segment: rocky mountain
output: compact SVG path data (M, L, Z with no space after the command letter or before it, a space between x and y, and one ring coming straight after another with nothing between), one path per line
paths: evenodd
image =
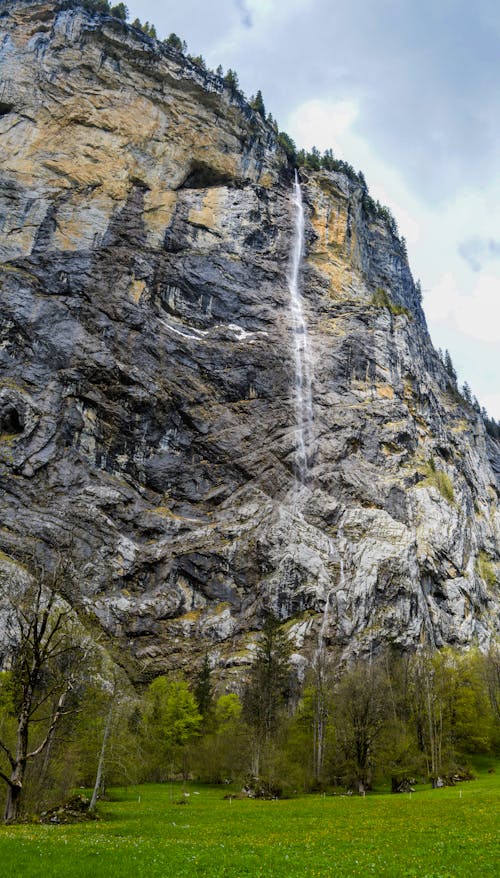
M17 1L0 6L0 441L1 565L5 582L26 552L69 553L78 569L79 591L70 599L108 635L122 661L136 678L191 664L208 652L221 674L235 674L248 657L265 613L271 610L287 623L300 663L321 637L353 655L389 642L410 649L424 643L486 646L497 630L500 599L500 447L486 433L480 416L462 400L431 344L403 245L385 219L368 208L363 186L340 172L300 171L304 216L304 253L298 269L311 372L312 417L307 430L305 472L298 465L298 444L303 431L297 404L296 326L291 315L290 268L298 231L293 172L272 128L223 80L123 22L68 4Z

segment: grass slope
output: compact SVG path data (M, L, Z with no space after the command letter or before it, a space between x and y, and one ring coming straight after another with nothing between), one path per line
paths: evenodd
M0 828L0 852L1 874L49 878L102 878L206 876L212 878L286 878L293 876L402 876L420 878L451 878L499 875L500 856L498 833L500 777L498 772L455 787L438 790L425 789L410 795L372 795L365 798L309 796L283 801L224 800L222 789L191 785L187 806L175 804L181 789L167 785L149 785L115 791L115 801L100 805L101 822L67 826L22 825Z

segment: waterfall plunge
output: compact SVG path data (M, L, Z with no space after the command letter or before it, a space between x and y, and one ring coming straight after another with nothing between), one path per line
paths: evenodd
M294 191L295 227L288 279L293 336L294 363L295 367L294 390L297 426L298 430L297 453L297 472L300 482L306 482L308 473L307 449L312 437L313 412L312 393L312 382L313 366L307 326L304 314L300 281L300 272L304 246L304 213L301 189L297 171L295 171Z

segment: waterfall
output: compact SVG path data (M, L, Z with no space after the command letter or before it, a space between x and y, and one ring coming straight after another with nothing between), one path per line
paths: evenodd
M314 655L314 662L317 668L319 668L324 657L325 651L325 639L331 620L332 600L338 591L343 592L345 589L345 562L344 558L345 548L345 539L343 533L342 525L340 525L337 538L337 548L334 547L333 541L329 540L329 553L331 557L339 560L340 567L338 584L333 586L326 592L321 625L318 634L317 646Z
M309 344L307 324L304 313L300 280L301 263L304 249L304 213L301 189L297 171L295 171L294 191L295 225L288 280L293 337L294 363L295 368L294 381L294 390L297 426L298 430L297 453L297 473L301 482L307 481L308 468L307 457L307 449L312 437L313 412L312 393L312 380L313 368L311 352Z
M324 650L324 643L325 635L328 629L330 609L331 602L331 598L335 591L333 587L326 595L323 613L322 622L319 633L317 647L315 655L316 659L323 656Z

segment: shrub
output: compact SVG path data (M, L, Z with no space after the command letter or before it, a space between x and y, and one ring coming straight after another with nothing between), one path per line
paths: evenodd
M387 308L394 316L404 315L411 318L411 315L407 308L396 303L391 299L387 291L381 287L377 287L372 299L372 304L376 307Z
M479 575L484 581L488 587L493 588L496 584L497 579L493 562L492 562L487 553L481 550L476 560L476 570Z
M451 479L445 471L437 468L434 459L431 457L426 465L425 478L421 485L431 485L436 488L444 499L452 506L455 502L455 498L453 485Z

